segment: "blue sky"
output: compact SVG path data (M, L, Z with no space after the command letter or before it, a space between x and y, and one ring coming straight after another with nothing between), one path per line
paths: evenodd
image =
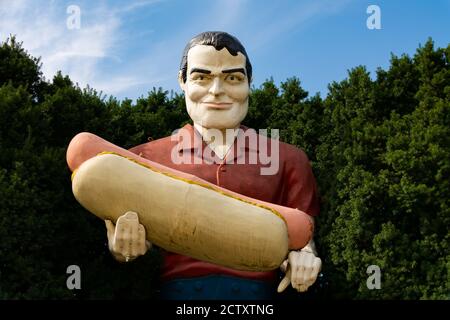
M339 81L346 77L347 70L358 65L365 65L372 74L379 67L386 68L389 64L390 54L414 54L417 47L431 36L438 47L446 47L450 41L450 0L382 0L288 0L284 1L242 0L156 0L104 1L0 0L0 40L4 41L11 34L15 34L29 52L42 58L44 75L50 80L58 69L83 87L88 85L108 95L113 95L121 99L126 97L135 99L145 94L154 87L162 87L166 90L180 91L176 80L181 54L186 42L193 36L203 31L218 30L226 31L236 36L244 44L252 62L254 71L254 86L259 87L263 81L273 76L276 85L292 76L299 77L304 88L311 94L319 92L324 96L331 81ZM366 20L371 15L366 12L368 5L379 5L381 12L381 30L368 30ZM66 12L69 5L77 5L80 9L80 29L68 29L66 23L71 14Z

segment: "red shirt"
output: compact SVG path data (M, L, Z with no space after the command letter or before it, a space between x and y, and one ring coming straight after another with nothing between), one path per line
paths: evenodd
M202 139L200 133L191 125L187 125L171 136L153 141L134 147L130 151L150 160L174 169L194 175L217 185L252 198L288 207L296 208L307 213L313 217L320 213L315 181L308 158L303 151L289 144L279 142L278 170L275 174L265 175L260 173L262 168L267 168L271 166L262 156L267 153L270 160L273 140L256 135L258 143L252 143L249 139L245 139L245 143L234 143L224 161L218 158ZM162 270L162 280L166 281L174 278L186 278L216 274L229 275L252 279L269 280L275 280L276 271L264 272L252 272L235 270L170 252L165 252ZM241 125L242 130L239 134L250 134L254 131ZM266 150L260 146L267 146Z

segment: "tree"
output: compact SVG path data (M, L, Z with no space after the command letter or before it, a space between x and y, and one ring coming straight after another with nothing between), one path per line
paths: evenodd
M323 263L323 277L307 295L294 294L296 298L419 299L448 299L450 202L450 74L449 65L450 47L436 49L430 39L414 56L392 56L389 68L377 70L374 80L363 66L351 69L343 81L331 83L325 100L318 95L309 97L298 78L289 78L278 86L270 79L257 88L252 88L246 125L256 129L281 129L281 140L303 148L311 161L321 194L321 215L317 218L316 241ZM69 170L65 161L65 151L70 140L77 132L90 131L126 148L168 135L189 121L183 96L154 88L135 102L104 97L92 88L79 88L67 77L58 72L50 83L42 77L39 59L30 56L13 37L0 45L0 221L0 299L115 299L142 299L155 297L160 257L156 250L130 264L118 264L108 253L104 223L77 204L71 191ZM66 287L67 267L74 264L80 266L82 272L81 291L72 291ZM381 271L381 290L368 290L366 268L377 264Z
M29 93L31 94L34 101L42 101L44 91L45 91L47 84L42 77L40 59L30 56L22 47L22 43L16 41L16 36L12 36L0 45L0 61L3 61L0 65L0 86L1 86L10 82L16 87L21 86L26 87Z
M449 151L449 93L450 88L448 56L449 48L435 50L430 39L423 48L419 48L413 59L392 57L389 71L378 70L376 80L372 81L363 67L350 70L348 79L330 86L330 92L325 102L325 114L329 115L332 126L331 132L325 134L317 153L319 177L324 204L319 226L319 237L327 271L333 274L332 281L333 295L354 298L386 298L393 299L448 298L448 274L450 257L448 253L449 234L448 195L450 190L448 185ZM381 268L383 282L381 290L369 290L365 284L367 266L375 264Z

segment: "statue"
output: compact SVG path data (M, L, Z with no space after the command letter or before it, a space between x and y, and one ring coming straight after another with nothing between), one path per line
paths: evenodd
M162 165L200 178L218 187L255 199L276 205L299 209L311 218L319 213L319 207L315 181L308 159L304 152L290 145L266 138L241 124L247 114L252 70L251 63L243 46L236 38L224 32L204 32L190 40L183 53L178 80L185 95L187 111L193 122L171 136L137 146L129 150L136 155ZM321 268L321 261L318 257L313 239L300 245L292 242L295 237L295 223L289 223L289 254L280 267L286 275L277 286L276 270L252 271L235 269L171 252L163 252L164 259L161 278L161 298L172 299L270 299L275 297L275 293L284 291L289 285L300 292L304 292L314 283ZM106 219L107 236L110 251L116 260L127 263L146 253L152 246L136 212L128 211L118 218L115 225Z

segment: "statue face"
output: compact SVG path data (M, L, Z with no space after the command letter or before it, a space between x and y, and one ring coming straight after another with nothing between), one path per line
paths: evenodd
M187 64L187 75L185 84L179 77L180 86L185 93L186 104L188 113L194 122L206 128L214 128L219 129L236 128L245 117L248 110L248 106L249 86L245 70L246 62L245 56L239 52L237 56L231 55L225 47L219 51L212 46L206 45L197 45L190 49L188 53Z

